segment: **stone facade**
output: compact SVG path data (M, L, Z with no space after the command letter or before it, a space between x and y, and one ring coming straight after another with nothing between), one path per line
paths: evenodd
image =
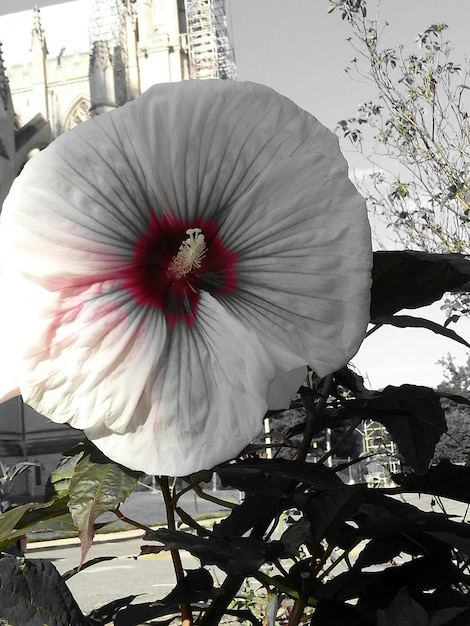
M55 137L89 116L99 114L133 99L154 83L179 81L189 78L183 0L123 0L120 16L121 22L119 41L94 40L90 49L69 54L49 55L47 49L47 35L42 28L39 8L35 8L32 18L31 63L15 65L8 68L8 76L15 113L21 124L39 112L50 121L52 136Z

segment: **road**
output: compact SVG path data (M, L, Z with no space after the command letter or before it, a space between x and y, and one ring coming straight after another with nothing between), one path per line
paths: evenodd
M140 547L144 542L141 535L127 540L98 542L93 545L87 558L91 559L103 556L116 556L114 560L102 562L80 572L68 581L69 587L83 612L87 613L117 598L135 594L141 594L134 602L145 602L163 598L176 583L170 555L165 552L158 555L150 555L139 557ZM61 574L76 566L80 559L80 549L78 545L55 546L44 549L39 544L27 550L28 558L43 558L51 560ZM432 506L432 499L428 496L410 495L405 500L423 510L439 511L438 506ZM450 501L445 501L446 512L458 519L462 519L467 513L466 505ZM199 561L183 551L183 566L187 569L195 569L199 567ZM190 503L189 499L186 503L188 509Z
M115 556L115 559L99 563L81 571L66 582L84 614L117 598L141 594L136 601L145 602L161 599L171 590L175 583L175 578L170 555L166 552L156 555L137 556L140 552L140 546L145 543L140 537L122 541L97 543L93 545L87 558L89 560L103 556ZM38 549L28 550L27 554L28 558L39 558L50 559L61 575L76 566L80 559L80 547L75 545L42 550ZM195 569L199 567L199 561L183 551L182 556L183 566L188 569Z

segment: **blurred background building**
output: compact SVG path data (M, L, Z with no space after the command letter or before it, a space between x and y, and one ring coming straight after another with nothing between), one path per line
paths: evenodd
M29 158L49 144L54 138L85 120L131 101L153 84L196 79L236 79L234 52L228 35L225 0L75 0L43 8L53 22L53 28L65 33L63 47L51 54L46 46L49 33L44 26L40 9L36 8L13 15L11 25L29 20L28 38L15 41L15 52L4 49L11 60L5 64L1 49L2 33L0 29L0 207L13 181ZM59 454L82 438L82 434L66 426L54 424L22 403L21 399L14 399L0 406L0 457L7 465L26 460L37 462L37 466L25 474L21 491L29 496L42 494L45 481L58 460ZM63 16L73 23L73 10L87 16L87 34L83 48L69 50Z

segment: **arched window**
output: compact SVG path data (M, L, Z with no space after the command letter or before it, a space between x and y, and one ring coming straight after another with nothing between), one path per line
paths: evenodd
M68 130L76 126L82 122L90 118L90 102L84 98L82 96L73 106L70 110L65 119L64 130Z

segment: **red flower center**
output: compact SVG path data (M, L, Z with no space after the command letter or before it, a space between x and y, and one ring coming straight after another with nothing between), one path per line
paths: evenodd
M183 320L189 328L195 323L201 289L215 296L221 296L234 292L237 281L235 267L238 256L227 249L219 237L216 221L206 222L197 218L187 223L175 218L166 216L160 218L153 216L146 232L134 246L134 257L123 278L124 286L141 306L158 308L164 313L171 328Z

